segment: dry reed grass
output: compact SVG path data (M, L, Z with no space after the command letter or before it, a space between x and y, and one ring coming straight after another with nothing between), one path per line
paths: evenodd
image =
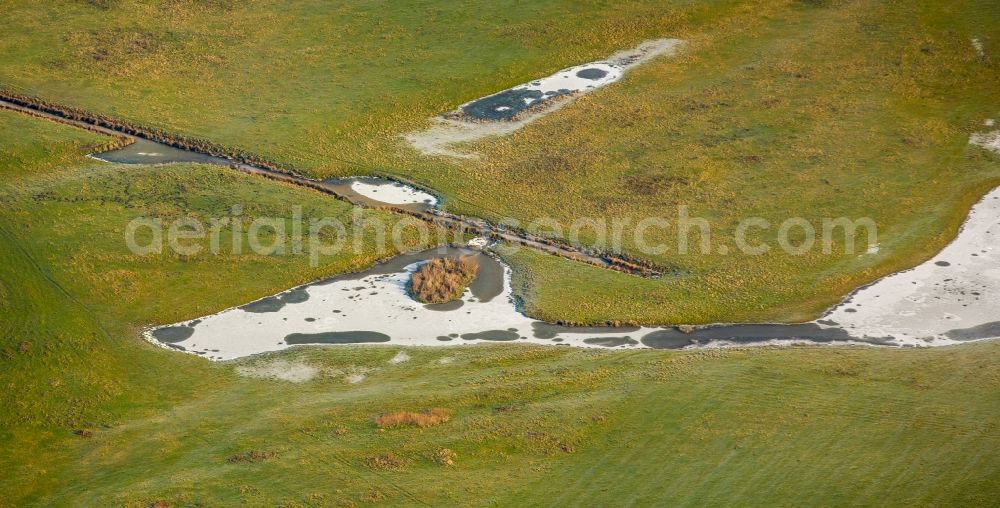
M469 255L457 258L437 258L426 263L410 276L410 291L416 300L426 303L445 303L459 298L468 284L474 279L479 267L478 262Z
M452 414L451 410L444 408L435 408L422 410L418 412L398 411L381 415L375 418L374 422L377 427L381 429L407 427L416 427L423 428L432 427L448 421Z

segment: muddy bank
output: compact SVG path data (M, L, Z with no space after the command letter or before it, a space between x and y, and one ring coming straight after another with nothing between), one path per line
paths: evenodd
M47 112L43 109L37 109L31 105L33 101L26 99L19 99L17 95L0 89L0 109L4 109L17 112L38 118L55 122L112 137L114 140L94 148L96 152L100 152L122 148L134 142L135 138L112 129L79 121L57 114Z

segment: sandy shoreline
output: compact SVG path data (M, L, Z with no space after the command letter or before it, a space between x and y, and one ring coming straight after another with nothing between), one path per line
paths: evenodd
M429 251L401 256L367 271L326 279L196 320L146 331L145 337L151 342L218 360L228 360L308 344L384 344L414 346L433 346L495 342L511 342L620 349L647 348L679 349L748 346L829 345L905 346L910 347L943 346L1000 336L1000 247L1000 194L997 187L974 206L957 238L932 259L914 268L890 275L857 290L818 320L799 324L723 324L700 327L686 333L672 327L566 327L538 321L522 314L516 305L510 281L511 269L490 256L479 254L484 271L456 305L428 306L411 300L405 288L409 274L430 257L472 252L467 250Z

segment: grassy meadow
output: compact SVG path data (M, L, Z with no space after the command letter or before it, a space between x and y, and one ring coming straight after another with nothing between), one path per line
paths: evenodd
M0 506L106 506L747 505L989 506L1000 495L1000 342L932 349L772 348L695 351L613 351L504 344L423 348L357 346L302 348L222 364L157 347L140 339L142 328L210 314L330 274L357 270L393 253L365 241L360 252L344 252L311 267L307 254L231 255L231 229L225 229L220 254L135 256L126 249L122 231L133 218L229 217L238 203L244 222L260 216L350 217L347 204L308 190L202 165L123 166L84 157L108 138L0 109ZM174 0L150 3L116 0L35 2L8 0L0 43L0 87L246 149L318 176L389 172L439 190L449 210L495 218L672 218L678 204L712 220L714 239L730 246L735 220L754 215L770 219L869 216L879 224L880 250L876 255L655 255L654 260L678 269L660 280L642 279L524 250L507 256L527 312L551 320L678 323L809 318L857 285L924 259L951 239L971 204L1000 180L998 156L968 145L968 135L999 114L1000 10L985 0L922 3L857 0L486 2L475 4L426 0L396 10L381 2ZM684 37L689 46L677 57L656 60L510 137L474 143L482 159L458 161L420 156L399 138L460 103L658 37ZM415 425L378 425L391 415L435 409ZM391 228L401 217L367 210L366 216ZM981 40L986 55L976 56L970 37ZM406 246L425 246L414 234Z
M665 323L759 320L795 321L813 317L857 286L925 259L952 238L969 206L1000 179L998 157L967 144L969 135L999 113L1000 10L988 0L906 3L871 0L782 0L691 2L420 2L405 9L385 9L381 2L356 1L344 4L305 0L291 3L103 0L46 4L7 2L12 24L0 40L0 86L71 105L246 149L317 176L391 173L440 191L449 210L496 219L510 217L524 224L548 216L568 227L576 218L625 221L623 250L677 270L657 284L526 254L508 257L531 285L523 294L527 309L536 316L587 322L615 312L619 320ZM400 135L429 125L429 118L469 100L660 36L689 41L680 55L658 59L630 72L621 82L598 91L508 137L482 140L466 147L483 155L475 161L423 156L405 144ZM742 254L732 246L736 224L746 217L762 217L774 225L756 238L774 246L778 223L799 216L818 227L823 217L871 218L879 227L878 255L847 254L838 244L831 254L785 255L776 248L761 256ZM632 241L636 223L653 215L673 221L681 204L714 227L711 253L678 254L676 230L649 230L649 243L665 243L668 252L644 255ZM606 278L612 293L589 285L594 278ZM980 41L984 54L977 54L971 39ZM582 242L596 239L584 228Z
M360 251L320 257L318 266L311 266L307 255L232 254L232 227L224 229L218 256L208 252L207 239L201 254L182 256L166 248L162 254L138 255L129 251L123 234L129 221L138 217L159 218L167 224L184 216L206 222L212 217L227 217L235 204L243 205L242 218L246 221L256 216L292 218L293 206L301 206L302 217L332 217L350 220L351 206L318 193L209 166L186 165L120 166L83 158L88 149L105 143L106 137L0 110L0 173L6 175L0 189L4 262L0 295L4 356L3 427L14 423L79 425L81 421L99 421L101 404L111 400L131 406L157 399L146 390L134 390L130 379L155 384L158 376L173 383L172 367L156 368L155 358L166 353L151 345L136 343L140 327L190 319L265 296L326 275L359 270L395 253L375 248L375 242L366 237ZM367 211L368 218L391 226L401 218L383 212ZM416 235L410 234L403 239L412 249L424 246ZM177 286L189 288L182 293L172 290Z
M81 156L102 138L64 126L0 112L0 170L6 175L0 194L5 213L0 219L0 407L0 506L357 506L634 504L715 505L889 504L898 505L988 505L1000 489L1000 398L1000 343L934 349L800 348L701 351L609 351L505 344L432 348L360 347L303 348L221 364L152 346L139 338L139 327L193 317L250 300L323 274L353 269L371 261L376 253L338 258L312 269L301 256L241 257L218 255L137 257L124 251L122 224L133 216L211 216L252 200L257 214L288 215L292 196L309 215L345 213L343 203L296 188L198 165L124 166L101 163ZM392 414L432 412L391 425Z
M753 16L735 15L706 33L692 36L686 51L676 57L656 60L631 72L622 82L601 90L511 136L484 141L470 147L488 156L433 179L431 185L455 197L453 210L492 217L554 217L567 227L579 217L639 222L648 217L665 217L672 226L647 230L647 242L670 246L665 255L643 255L634 244L631 226L623 234L624 251L674 267L678 273L654 282L599 271L526 252L508 258L523 276L527 311L538 317L582 322L612 319L646 323L699 323L753 321L799 321L813 318L856 287L929 258L953 238L972 203L1000 182L1000 156L968 143L970 132L984 131L984 120L1000 116L1000 69L996 58L1000 10L981 3L822 2L816 7L801 1L795 9L781 3L753 10ZM854 251L847 252L840 230L828 255L817 246L804 255L790 255L778 249L778 225L795 216L806 220L820 233L823 218L870 218L878 228L878 254L866 255L867 239L858 234ZM678 253L678 218L680 206L711 224L711 252L697 250L697 233L690 234L690 254ZM751 216L769 221L768 231L753 230L748 243L771 246L764 255L741 254L734 241L739 222ZM970 40L977 36L995 45L979 58ZM473 174L474 184L463 181L457 174Z

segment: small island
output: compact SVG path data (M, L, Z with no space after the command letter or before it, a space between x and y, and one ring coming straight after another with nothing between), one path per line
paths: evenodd
M473 256L433 258L411 274L409 288L413 298L423 303L439 304L449 302L460 298L468 284L475 278L479 265Z

